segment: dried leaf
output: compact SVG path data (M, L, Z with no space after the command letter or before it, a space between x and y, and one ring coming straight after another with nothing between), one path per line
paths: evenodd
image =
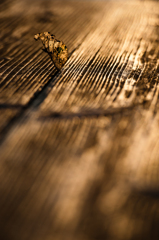
M43 48L42 49L49 54L56 68L59 70L63 67L66 62L68 58L68 50L65 44L61 41L57 40L53 34L50 34L50 32L43 32L45 33L40 33L35 35L34 38L36 40L41 40L43 44Z

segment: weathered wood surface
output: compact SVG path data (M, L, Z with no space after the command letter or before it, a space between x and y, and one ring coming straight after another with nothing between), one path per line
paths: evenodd
M1 39L0 50L0 180L0 240L7 240L98 240L140 240L159 239L159 104L158 100L159 92L159 2L154 1L50 1L48 0L0 1L0 35ZM60 72L55 69L49 57L41 51L41 45L33 40L34 34L43 31L50 31L65 42L69 49L69 59Z

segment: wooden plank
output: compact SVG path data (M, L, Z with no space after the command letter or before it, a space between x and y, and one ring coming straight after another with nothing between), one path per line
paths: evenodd
M92 187L97 184L103 177L103 169L108 167L115 159L111 156L110 151L116 142L114 141L116 136L116 123L108 117L102 117L100 118L77 118L61 120L52 120L44 121L39 119L30 121L15 129L1 150L2 161L1 162L1 178L4 179L1 185L0 190L2 194L1 201L1 218L3 229L2 234L7 237L14 236L20 238L42 239L44 237L43 232L44 230L46 240L51 235L58 239L59 237L64 238L66 228L67 234L73 239L72 234L85 218L84 212ZM84 234L82 228L79 227L80 232L77 232L77 238L80 238L80 234ZM107 184L110 183L108 175L106 178ZM121 151L118 145L118 150L115 155ZM125 126L128 120L125 116ZM114 133L109 131L114 128ZM122 118L118 116L118 122ZM11 230L7 234L7 229ZM92 224L91 221L88 225Z
M0 103L22 104L26 105L34 95L41 91L44 87L56 73L55 69L49 57L41 51L41 46L35 42L33 38L36 33L48 30L67 43L70 53L76 49L93 26L93 29L97 24L96 20L100 13L100 5L96 7L92 4L86 3L80 4L82 3L71 4L65 1L60 2L58 1L53 2L49 1L45 2L41 1L37 3L32 3L32 6L26 14L25 9L27 9L29 4L27 1L22 2L18 1L13 1L11 5L1 13L1 30L2 32L1 37L2 41L1 58L1 76L0 85L1 89L0 98ZM61 10L61 5L63 6Z
M102 16L101 21L95 29L91 31L77 51L72 55L66 65L62 74L56 80L51 92L42 105L41 108L43 112L61 113L66 112L73 112L77 113L89 110L101 109L105 110L109 108L131 106L145 102L151 102L157 88L159 67L158 66L159 49L158 44L158 19L154 13L152 5L148 2L144 4L144 10L142 2L134 3L128 3L121 4L115 8L110 7L108 13Z
M159 115L153 121L152 116L147 118L139 112L143 109L130 109L103 117L77 117L61 119L35 119L25 120L13 130L1 148L1 184L0 188L1 196L1 219L3 230L0 234L8 239L12 238L37 239L48 238L53 235L57 239L62 239L66 236L73 240L76 233L78 239L91 239L95 237L101 239L107 237L117 239L135 239L136 235L148 239L152 236L158 236L158 218L158 148L158 133L155 129L158 125ZM155 218L153 226L151 220ZM138 228L135 227L138 222Z
M0 19L1 34L0 63L0 105L12 105L19 105L27 107L43 90L52 79L57 75L57 71L47 55L41 51L41 46L35 42L33 38L36 33L47 30L51 31L64 41L66 42L69 49L70 56L74 50L79 47L80 44L91 29L97 26L98 22L96 20L100 13L100 7L101 5L85 3L82 4L77 2L74 4L64 1L53 1L55 2L47 1L40 1L34 3L26 1L14 1L10 2L8 1L2 4ZM17 117L17 112L10 109L8 111L1 109L0 122L1 122L0 133L8 123L9 124L12 119ZM27 7L31 4L31 8ZM25 9L28 9L27 14Z
M159 239L158 227L159 215L158 210L159 206L158 161L158 128L159 124L158 103L158 62L159 54L158 37L159 30L158 2L147 1L117 2L76 2L55 2L54 12L68 22L62 29L62 22L58 22L60 28L59 35L72 46L72 54L60 73L44 83L45 89L40 90L43 94L36 95L32 101L32 94L37 91L33 82L38 74L36 62L42 67L47 80L53 68L46 56L46 66L42 65L44 60L38 49L29 43L30 51L29 63L32 68L25 84L24 79L20 84L19 90L11 95L14 78L13 72L8 73L8 86L2 90L2 102L26 105L22 116L9 131L1 147L0 176L1 183L0 188L0 221L1 225L0 238L7 240L33 240L72 239L83 240L102 239L122 240ZM37 1L26 15L26 19L34 19L37 13L42 17L35 26L51 24L44 13L42 7L50 11L52 5L51 1L46 2L40 1L37 7ZM17 10L26 8L28 3L15 1ZM15 72L16 75L27 67L16 64ZM79 19L79 29L72 25L72 19ZM62 3L64 6L64 16L60 15ZM30 32L23 35L27 40L31 37ZM10 2L10 7L4 7L6 13L13 6ZM12 63L8 62L6 74ZM6 30L6 38L9 30L9 24ZM32 84L29 91L27 87L28 84ZM84 27L87 18L89 24ZM17 56L17 63L21 57ZM35 55L35 49L39 55ZM40 85L36 85L38 90Z

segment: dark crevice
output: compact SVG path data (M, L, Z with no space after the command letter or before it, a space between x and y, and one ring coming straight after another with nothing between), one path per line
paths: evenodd
M157 199L159 199L159 189L147 188L149 189L146 188L144 189L134 189L134 191L132 191L136 194L139 194L146 197Z
M23 107L23 105L21 104L12 104L14 105L10 104L5 104L7 103L1 104L0 102L0 109L22 109Z
M86 118L93 117L108 116L112 116L118 114L122 114L124 113L126 115L130 113L128 112L133 110L136 106L135 104L134 106L118 108L103 110L105 109L92 109L84 110L80 112L76 113L71 113L52 112L48 114L44 114L38 118L40 119L38 120L57 119L71 119L76 117L81 118L83 118L88 117Z

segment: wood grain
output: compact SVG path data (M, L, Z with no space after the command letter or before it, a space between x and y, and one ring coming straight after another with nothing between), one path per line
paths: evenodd
M158 100L159 92L158 82L159 78L159 1L42 1L22 1L15 0L2 2L0 20L2 44L1 52L0 109L0 128L2 135L0 145L0 239L5 240L75 240L110 240L159 240L158 224L159 220L159 174L158 170L159 142L159 104ZM65 42L69 49L69 59L61 71L57 72L49 58L40 49L40 45L33 41L34 33L48 31L52 32Z

